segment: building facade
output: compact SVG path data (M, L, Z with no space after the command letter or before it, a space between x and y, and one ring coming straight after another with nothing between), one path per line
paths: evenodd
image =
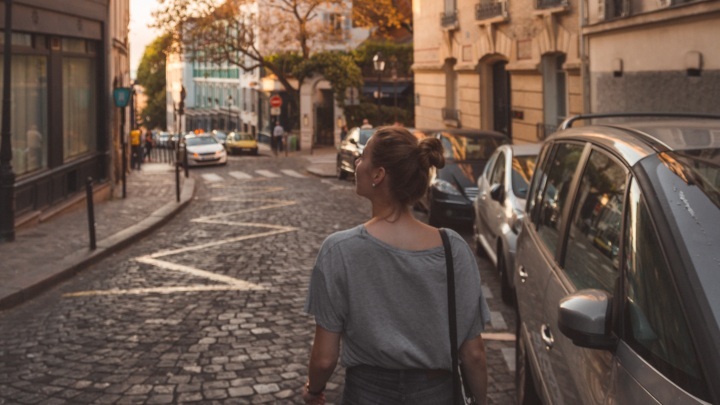
M419 0L414 3L414 25L424 29L415 31L414 65L416 93L416 126L420 128L462 127L499 131L510 135L516 143L543 141L566 116L587 112L685 112L718 113L720 53L714 44L720 33L718 1L657 0L593 0L586 2L575 0Z
M119 135L119 122L113 122L115 110L112 106L112 90L116 77L125 79L129 70L127 54L127 25L129 21L128 0L67 0L60 2L53 0L15 0L12 7L12 47L11 58L12 89L11 112L12 167L16 177L14 188L15 224L41 218L44 212L56 210L83 195L85 180L92 177L100 190L109 188L113 155L113 144ZM0 7L0 27L4 30L4 3Z

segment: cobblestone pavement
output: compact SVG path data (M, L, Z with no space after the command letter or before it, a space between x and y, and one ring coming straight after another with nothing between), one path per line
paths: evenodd
M227 167L191 170L197 182L195 201L163 228L32 300L0 314L0 404L112 404L221 403L225 404L274 403L284 404L301 403L298 395L304 383L314 321L302 312L311 268L321 242L329 233L359 224L369 217L369 204L355 195L350 182L304 175L305 158L232 157ZM511 404L514 396L512 352L515 342L500 339L491 333L514 332L514 313L501 302L498 278L487 262L479 261L493 316L493 326L487 338L491 404ZM340 403L344 374L340 367L327 386L328 403ZM470 230L461 230L469 240Z

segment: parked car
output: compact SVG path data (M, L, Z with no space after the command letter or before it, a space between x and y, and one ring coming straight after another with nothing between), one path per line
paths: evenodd
M338 179L345 179L350 174L354 174L355 170L355 161L361 154L368 140L377 130L377 128L363 129L356 127L351 129L346 137L341 143L337 154L336 165L336 171Z
M157 147L160 148L169 148L170 142L170 134L167 132L159 132L156 136L155 142Z
M258 154L258 142L252 134L243 132L231 132L227 137L225 143L225 147L228 153L231 154L246 152L256 155Z
M218 141L221 145L225 145L227 135L225 132L218 130L213 130L212 132L212 136L214 136Z
M478 181L478 197L474 202L474 218L473 234L478 255L487 256L495 265L500 275L502 298L507 304L514 304L514 284L508 273L513 269L517 237L520 229L526 203L526 198L540 145L536 144L526 144L524 145L503 145L498 148L490 159Z
M186 135L184 139L189 166L214 165L220 164L223 165L227 163L227 154L224 148L213 136L207 135Z
M519 314L516 345L518 403L573 404L720 404L720 259L720 117L703 119L675 114L653 122L626 114L575 116L561 125L560 131L549 138L541 150L527 197L528 201L518 241L514 274ZM611 125L602 125L596 119L613 116ZM571 128L576 119L582 119L588 126Z
M446 129L448 130L427 131L428 135L440 139L444 147L445 166L441 169L431 171L431 185L426 196L418 202L420 207L428 213L428 222L434 226L442 226L449 223L469 225L473 223L474 215L473 202L478 195L477 181L483 171L488 160L499 146L510 143L510 138L498 132L460 129Z

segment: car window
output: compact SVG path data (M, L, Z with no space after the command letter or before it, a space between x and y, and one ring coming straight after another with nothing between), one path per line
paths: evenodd
M499 146L508 143L505 139L493 136L470 136L463 134L455 134L447 132L441 132L439 138L443 146L445 159L458 161L475 160L488 160Z
M538 164L533 174L529 194L530 197L527 202L526 211L531 219L535 220L535 216L531 214L534 212L536 204L540 202L542 194L541 193L542 188L541 185L544 185L546 181L546 172L543 168L549 164L548 162L552 156L552 144L546 144L541 150L538 160Z
M504 185L506 161L505 153L501 153L497 157L493 170L490 183L492 185L496 184L500 184Z
M568 277L575 285L577 289L592 288L601 289L612 293L619 270L619 251L621 236L622 216L625 194L627 173L624 167L603 153L596 150L591 153L578 187L577 197L574 201L564 265L564 270Z
M559 242L560 230L562 213L569 193L572 179L583 151L583 144L560 143L556 148L550 164L547 169L547 178L537 218L537 231L546 246L551 252L555 252Z
M512 162L511 174L512 190L515 195L520 198L526 198L529 186L530 180L533 174L535 166L536 158L535 156L514 156Z
M190 138L190 137L186 138L187 145L190 146L200 145L213 144L218 144L217 140L212 137L208 136L202 136L200 137L194 137Z
M626 215L627 224L624 240L626 279L625 288L627 300L624 310L625 314L625 339L630 346L651 365L669 379L690 393L706 401L711 401L698 359L688 328L665 256L660 248L660 241L652 224L649 212L639 187L633 183L630 189L629 203Z
M372 128L374 129L360 129L359 132L358 144L363 145L365 145L369 139L376 131L376 129Z

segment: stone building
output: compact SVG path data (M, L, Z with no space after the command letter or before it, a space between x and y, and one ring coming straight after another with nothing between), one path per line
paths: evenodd
M585 112L630 111L676 111L717 112L720 107L711 101L718 96L718 60L720 53L713 49L713 41L720 36L717 1L640 0L591 0L587 2L575 0L419 0L414 3L415 45L416 126L420 128L459 127L495 130L509 134L517 143L542 141L567 116Z

